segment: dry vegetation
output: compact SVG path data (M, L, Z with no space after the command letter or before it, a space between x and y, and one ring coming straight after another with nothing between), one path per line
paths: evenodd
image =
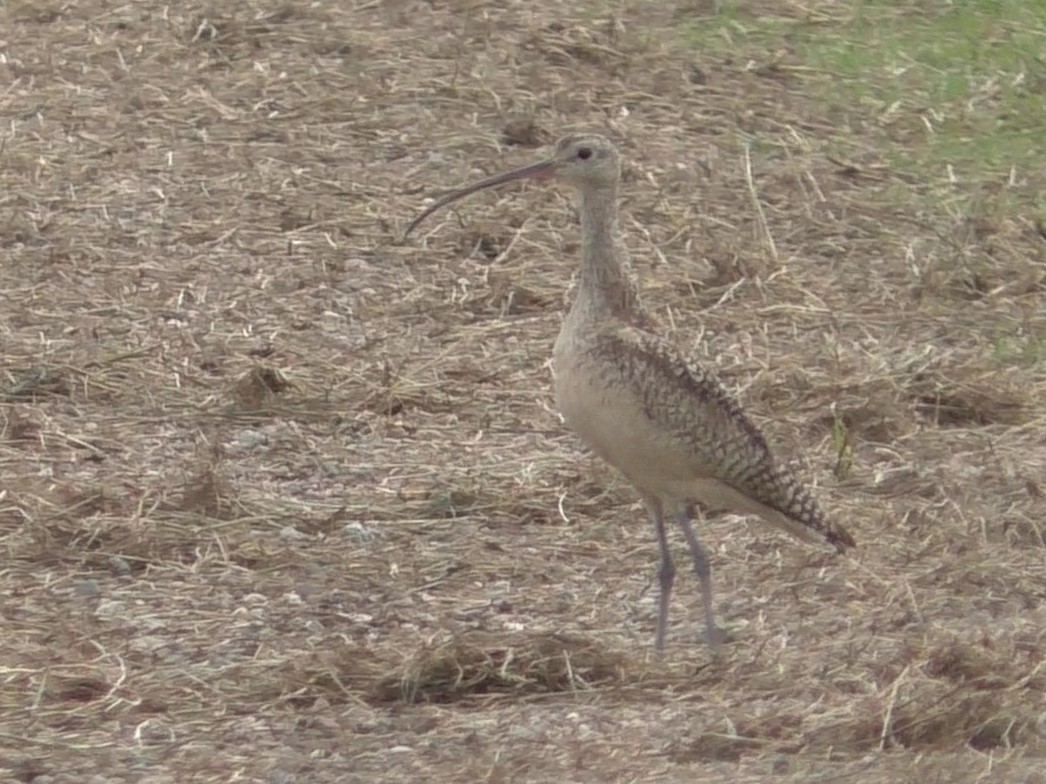
M590 8L538 2L425 2L73 3L19 1L0 6L0 544L0 779L4 782L688 781L1041 782L1046 739L1043 353L1045 232L1030 209L978 215L936 208L933 192L889 165L805 92L784 51L753 59L684 49L670 32L712 3ZM628 157L622 217L650 305L730 382L861 543L853 559L828 556L731 516L709 521L722 617L738 640L719 661L700 645L696 580L680 579L666 660L652 659L655 541L633 493L565 433L551 407L548 359L578 243L571 193L530 187L488 194L437 217L409 244L395 238L429 192L531 157L557 135L582 128L610 133ZM825 142L846 135L848 160L825 154ZM1043 174L1016 170L1022 188L1043 187ZM741 134L753 139L749 176Z

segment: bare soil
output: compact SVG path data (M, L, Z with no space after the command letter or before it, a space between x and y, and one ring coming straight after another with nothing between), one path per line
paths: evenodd
M1021 212L975 222L898 196L920 190L872 149L841 162L823 144L844 133L855 150L862 138L827 115L780 51L761 60L689 51L673 42L673 27L713 5L682 1L610 10L535 0L180 4L12 1L0 7L0 773L2 782L801 782L1046 782L1046 550L1043 515L1046 381L1039 362L1008 349L1046 330L1043 227ZM398 235L433 192L535 157L558 136L582 129L610 134L627 158L621 216L650 307L688 350L716 367L778 446L860 541L853 557L835 557L731 515L702 526L714 560L718 612L737 640L717 659L701 644L696 579L680 575L665 659L653 657L656 542L631 488L581 448L553 411L548 360L578 253L573 195L558 187L516 186L439 213L406 243Z

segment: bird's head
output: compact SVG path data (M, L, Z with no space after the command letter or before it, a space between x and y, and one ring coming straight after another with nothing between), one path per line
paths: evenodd
M616 184L620 176L621 167L619 154L611 142L601 135L590 134L565 137L557 143L553 154L547 163L552 166L552 175L578 188L595 187L609 187Z
M612 189L620 177L620 157L614 145L606 138L597 134L567 136L557 143L551 156L544 160L487 178L447 194L436 200L408 225L404 235L409 233L428 216L442 207L478 191L516 180L527 179L543 180L557 178L579 189Z

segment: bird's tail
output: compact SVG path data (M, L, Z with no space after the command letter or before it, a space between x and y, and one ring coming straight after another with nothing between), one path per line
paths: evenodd
M844 527L827 515L806 487L795 478L789 475L779 475L779 484L778 503L773 504L762 516L771 522L788 531L799 538L808 541L823 541L831 545L840 553L856 546L856 542L851 534Z

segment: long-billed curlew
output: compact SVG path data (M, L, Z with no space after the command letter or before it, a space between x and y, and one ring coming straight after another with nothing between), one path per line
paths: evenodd
M627 253L617 228L617 190L620 177L620 157L614 146L599 134L562 138L549 159L485 179L439 198L407 227L406 234L437 209L474 192L514 180L560 178L579 191L582 240L580 283L554 346L555 399L566 422L590 449L621 471L639 492L653 520L660 551L658 617L654 648L663 651L669 604L675 573L664 524L666 514L675 516L683 531L702 590L706 637L713 646L725 637L714 621L710 561L693 528L695 506L755 515L804 540L830 544L840 552L856 544L848 531L829 519L793 473L775 459L763 435L711 371L687 362L680 352L651 331L653 323L640 304Z

